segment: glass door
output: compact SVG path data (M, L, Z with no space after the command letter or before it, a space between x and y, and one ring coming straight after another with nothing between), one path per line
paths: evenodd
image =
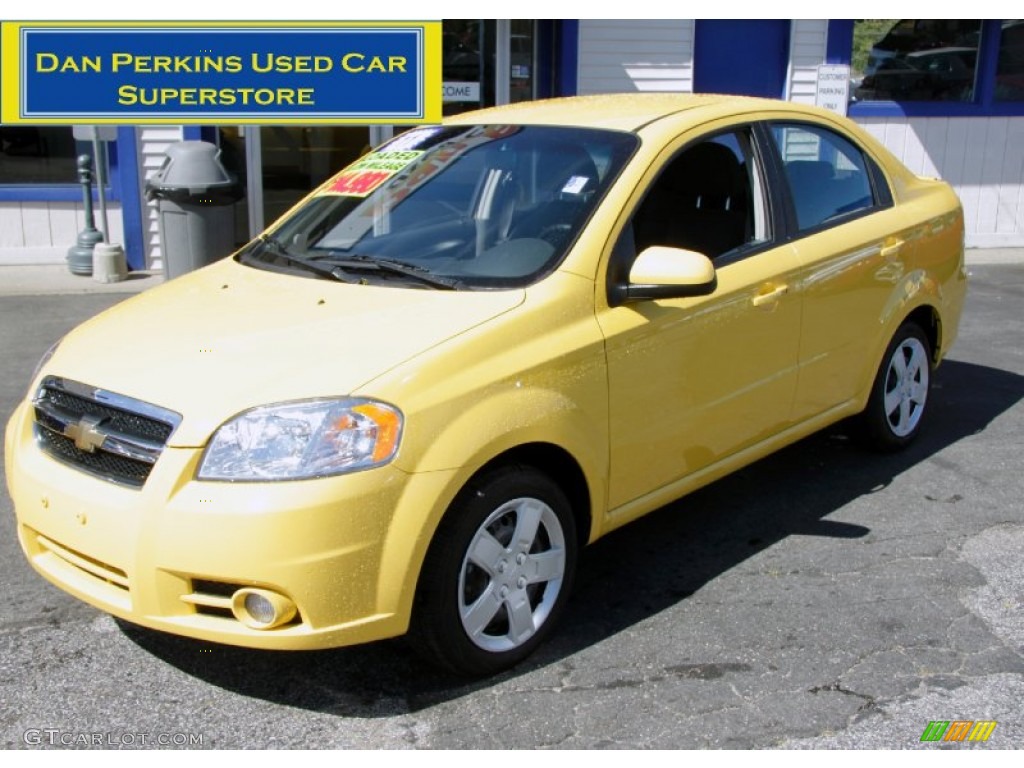
M235 239L238 246L254 237L317 186L370 149L370 129L365 126L227 126L219 129L219 141L225 166L238 177L247 193L235 206Z
M260 128L261 138L260 155L264 222L267 226L278 218L308 193L346 166L371 149L369 128L362 126L265 126Z

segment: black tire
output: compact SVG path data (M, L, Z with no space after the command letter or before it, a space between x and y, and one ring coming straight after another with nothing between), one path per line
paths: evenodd
M896 332L885 353L874 381L867 406L859 418L860 433L864 443L872 449L885 452L900 450L910 444L918 435L924 422L931 388L932 354L930 342L921 327L912 321L903 324Z
M485 676L510 668L531 654L552 630L564 608L571 589L578 547L571 506L559 486L539 470L526 466L507 466L483 473L467 485L449 508L431 543L420 578L409 637L417 651L433 662L464 676Z

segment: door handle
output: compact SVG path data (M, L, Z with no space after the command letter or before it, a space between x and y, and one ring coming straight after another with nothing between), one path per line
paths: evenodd
M778 301L783 296L788 293L788 285L783 285L775 288L773 290L755 295L752 299L752 306L759 307Z
M899 240L887 245L882 245L880 249L880 253L883 258L891 259L897 256L905 242L904 240Z

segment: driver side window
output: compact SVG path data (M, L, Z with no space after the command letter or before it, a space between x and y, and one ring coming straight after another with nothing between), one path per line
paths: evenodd
M754 155L749 130L721 134L689 146L668 163L652 186L633 219L636 254L653 245L669 246L700 252L713 259L747 245L766 241L769 237L763 180Z

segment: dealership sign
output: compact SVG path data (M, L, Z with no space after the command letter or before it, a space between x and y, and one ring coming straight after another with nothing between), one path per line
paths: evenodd
M273 23L3 23L2 27L2 122L7 123L303 123L415 123L440 121L440 22Z

